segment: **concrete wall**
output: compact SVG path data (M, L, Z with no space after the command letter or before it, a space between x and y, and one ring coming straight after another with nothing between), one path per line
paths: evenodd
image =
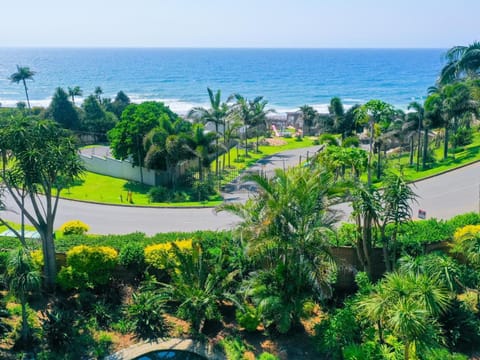
M127 161L123 161L108 157L93 155L79 154L80 158L85 166L86 170L104 175L140 182L140 172L139 167L133 167L131 163ZM152 186L156 185L156 173L151 170L143 168L143 175L144 183Z

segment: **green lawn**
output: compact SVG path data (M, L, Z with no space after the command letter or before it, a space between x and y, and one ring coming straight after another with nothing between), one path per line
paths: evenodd
M221 199L217 199L213 201L205 202L162 203L151 203L147 195L148 192L151 187L147 185L142 185L138 183L122 179L111 177L90 172L85 172L81 180L76 185L64 190L61 194L63 198L93 202L128 205L143 206L161 206L165 207L170 206L182 207L197 206L215 206L221 203ZM132 204L127 199L129 190L132 194Z
M69 199L101 203L142 206L175 207L193 207L216 206L220 204L222 199L218 196L207 202L186 202L164 203L151 203L147 195L148 192L151 187L147 185L142 185L138 183L89 172L86 172L78 183L62 192L62 197ZM311 146L315 138L305 138L298 142L295 138L278 138L285 141L285 144L278 146L272 146L264 145L259 147L259 152L253 151L249 151L249 156L245 162L244 157L244 150L239 150L240 161L236 161L237 157L237 152L236 147L230 150L231 165L232 169L231 173L235 176L239 172L252 165L258 160L276 153L288 150ZM228 168L224 175L223 184L231 180L228 176ZM130 203L127 198L131 190L133 203ZM215 161L212 164L212 171L215 167ZM255 143L255 138L249 141ZM225 162L227 162L227 155L225 155ZM223 161L223 155L220 160Z
M480 133L476 131L472 144L456 149L455 154L452 151L447 159L443 160L443 143L441 143L439 147L433 150L436 161L434 163L430 163L425 170L422 170L421 161L422 161L420 156L420 162L419 171L416 170L416 153L414 157L414 166L409 166L409 154L405 153L400 156L389 158L389 164L393 171L397 172L402 171L406 178L410 181L415 181L451 170L480 160ZM374 174L375 170L371 173Z
M254 149L249 149L247 158L245 158L245 149L239 148L238 151L236 147L230 149L229 154L225 154L225 159L226 167L230 166L230 167L238 170L242 170L251 166L259 160L283 151L291 150L313 146L316 139L316 137L305 137L299 141L295 138L277 138L278 140L282 140L286 142L285 144L276 146L266 145L260 145L257 153L255 148L256 140L251 138L248 142L253 145ZM212 162L211 167L214 172L215 169L215 162ZM224 156L219 157L223 163ZM230 163L228 163L228 155L230 155Z

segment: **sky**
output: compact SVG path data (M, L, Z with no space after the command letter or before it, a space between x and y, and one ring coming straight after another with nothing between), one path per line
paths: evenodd
M239 0L235 1L221 0L86 0L76 1L54 0L2 0L0 10L2 14L0 24L0 47L168 47L213 47L230 48L234 47L303 48L447 48L457 45L469 44L480 39L480 27L477 22L480 11L480 0Z

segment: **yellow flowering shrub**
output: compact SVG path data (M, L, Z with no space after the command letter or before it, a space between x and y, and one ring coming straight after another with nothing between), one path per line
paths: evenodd
M35 266L36 267L40 269L43 268L44 264L44 261L43 254L42 250L33 250L35 251L31 251L30 255Z
M147 246L145 249L145 260L147 264L152 266L157 269L165 269L168 260L174 256L172 251L172 242L158 244ZM180 250L185 251L192 249L192 239L186 239L184 240L179 240L174 242L175 244Z
M472 238L476 236L480 235L480 225L468 225L461 228L457 229L455 233L454 234L454 240L457 241L462 241L463 239Z
M83 222L79 220L71 220L66 222L60 227L60 231L61 231L63 235L82 235L88 232L89 230L89 226Z
M113 248L105 246L100 246L94 247L83 245L73 247L67 253L67 266L60 271L58 281L65 288L81 288L87 286L105 285L110 279L112 272L118 264L118 252Z

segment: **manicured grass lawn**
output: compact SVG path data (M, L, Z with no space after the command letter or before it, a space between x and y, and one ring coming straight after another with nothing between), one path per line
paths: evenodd
M62 192L62 197L69 199L110 204L133 205L137 206L180 207L193 207L216 206L221 203L222 199L218 196L207 202L186 202L164 203L151 203L147 195L148 192L151 187L147 185L142 185L138 183L89 172L86 172L78 183ZM278 138L285 141L285 144L277 146L260 145L258 154L255 150L250 150L247 161L243 160L244 150L239 149L240 162L234 160L237 159L237 152L236 147L230 150L231 163L232 170L235 170L235 174L252 165L257 161L265 157L280 152L305 147L312 146L315 138L305 138L298 142L295 138ZM132 194L132 204L128 200L128 196L129 190ZM227 183L230 179L226 175L221 183ZM215 160L212 164L212 171L215 167ZM255 143L255 139L251 139L251 142ZM225 155L225 162L229 158ZM221 159L223 162L223 155Z
M442 173L480 160L480 132L475 132L472 144L456 149L455 154L449 152L449 157L443 161L443 143L440 144L440 147L434 149L434 155L437 160L433 163L428 164L426 169L422 171L421 161L422 161L420 156L420 162L419 171L416 170L416 153L414 157L414 166L409 166L409 153L402 154L400 157L390 157L389 164L393 171L398 172L402 171L408 181L416 181L430 176L437 175ZM373 169L373 174L376 172Z
M179 207L200 206L217 206L221 201L221 199L215 199L214 201L204 202L162 203L151 203L147 195L148 192L151 187L147 185L144 185L126 180L107 176L86 171L82 178L76 185L64 190L61 194L63 198L86 201L113 204L149 206L174 206ZM132 204L127 200L129 190L132 194Z
M230 165L231 168L234 168L238 170L242 170L251 166L259 160L283 151L298 149L313 146L316 137L305 137L299 141L295 138L287 138L279 137L278 140L286 142L284 143L286 144L273 146L271 145L260 145L257 153L256 150L256 142L254 138L248 141L253 145L253 149L248 149L248 156L245 160L245 149L243 148L238 149L235 147L229 150L229 154L225 154L225 158L226 166ZM212 162L212 171L215 171L215 162ZM230 155L230 164L228 162L228 155ZM220 159L223 161L223 154Z

